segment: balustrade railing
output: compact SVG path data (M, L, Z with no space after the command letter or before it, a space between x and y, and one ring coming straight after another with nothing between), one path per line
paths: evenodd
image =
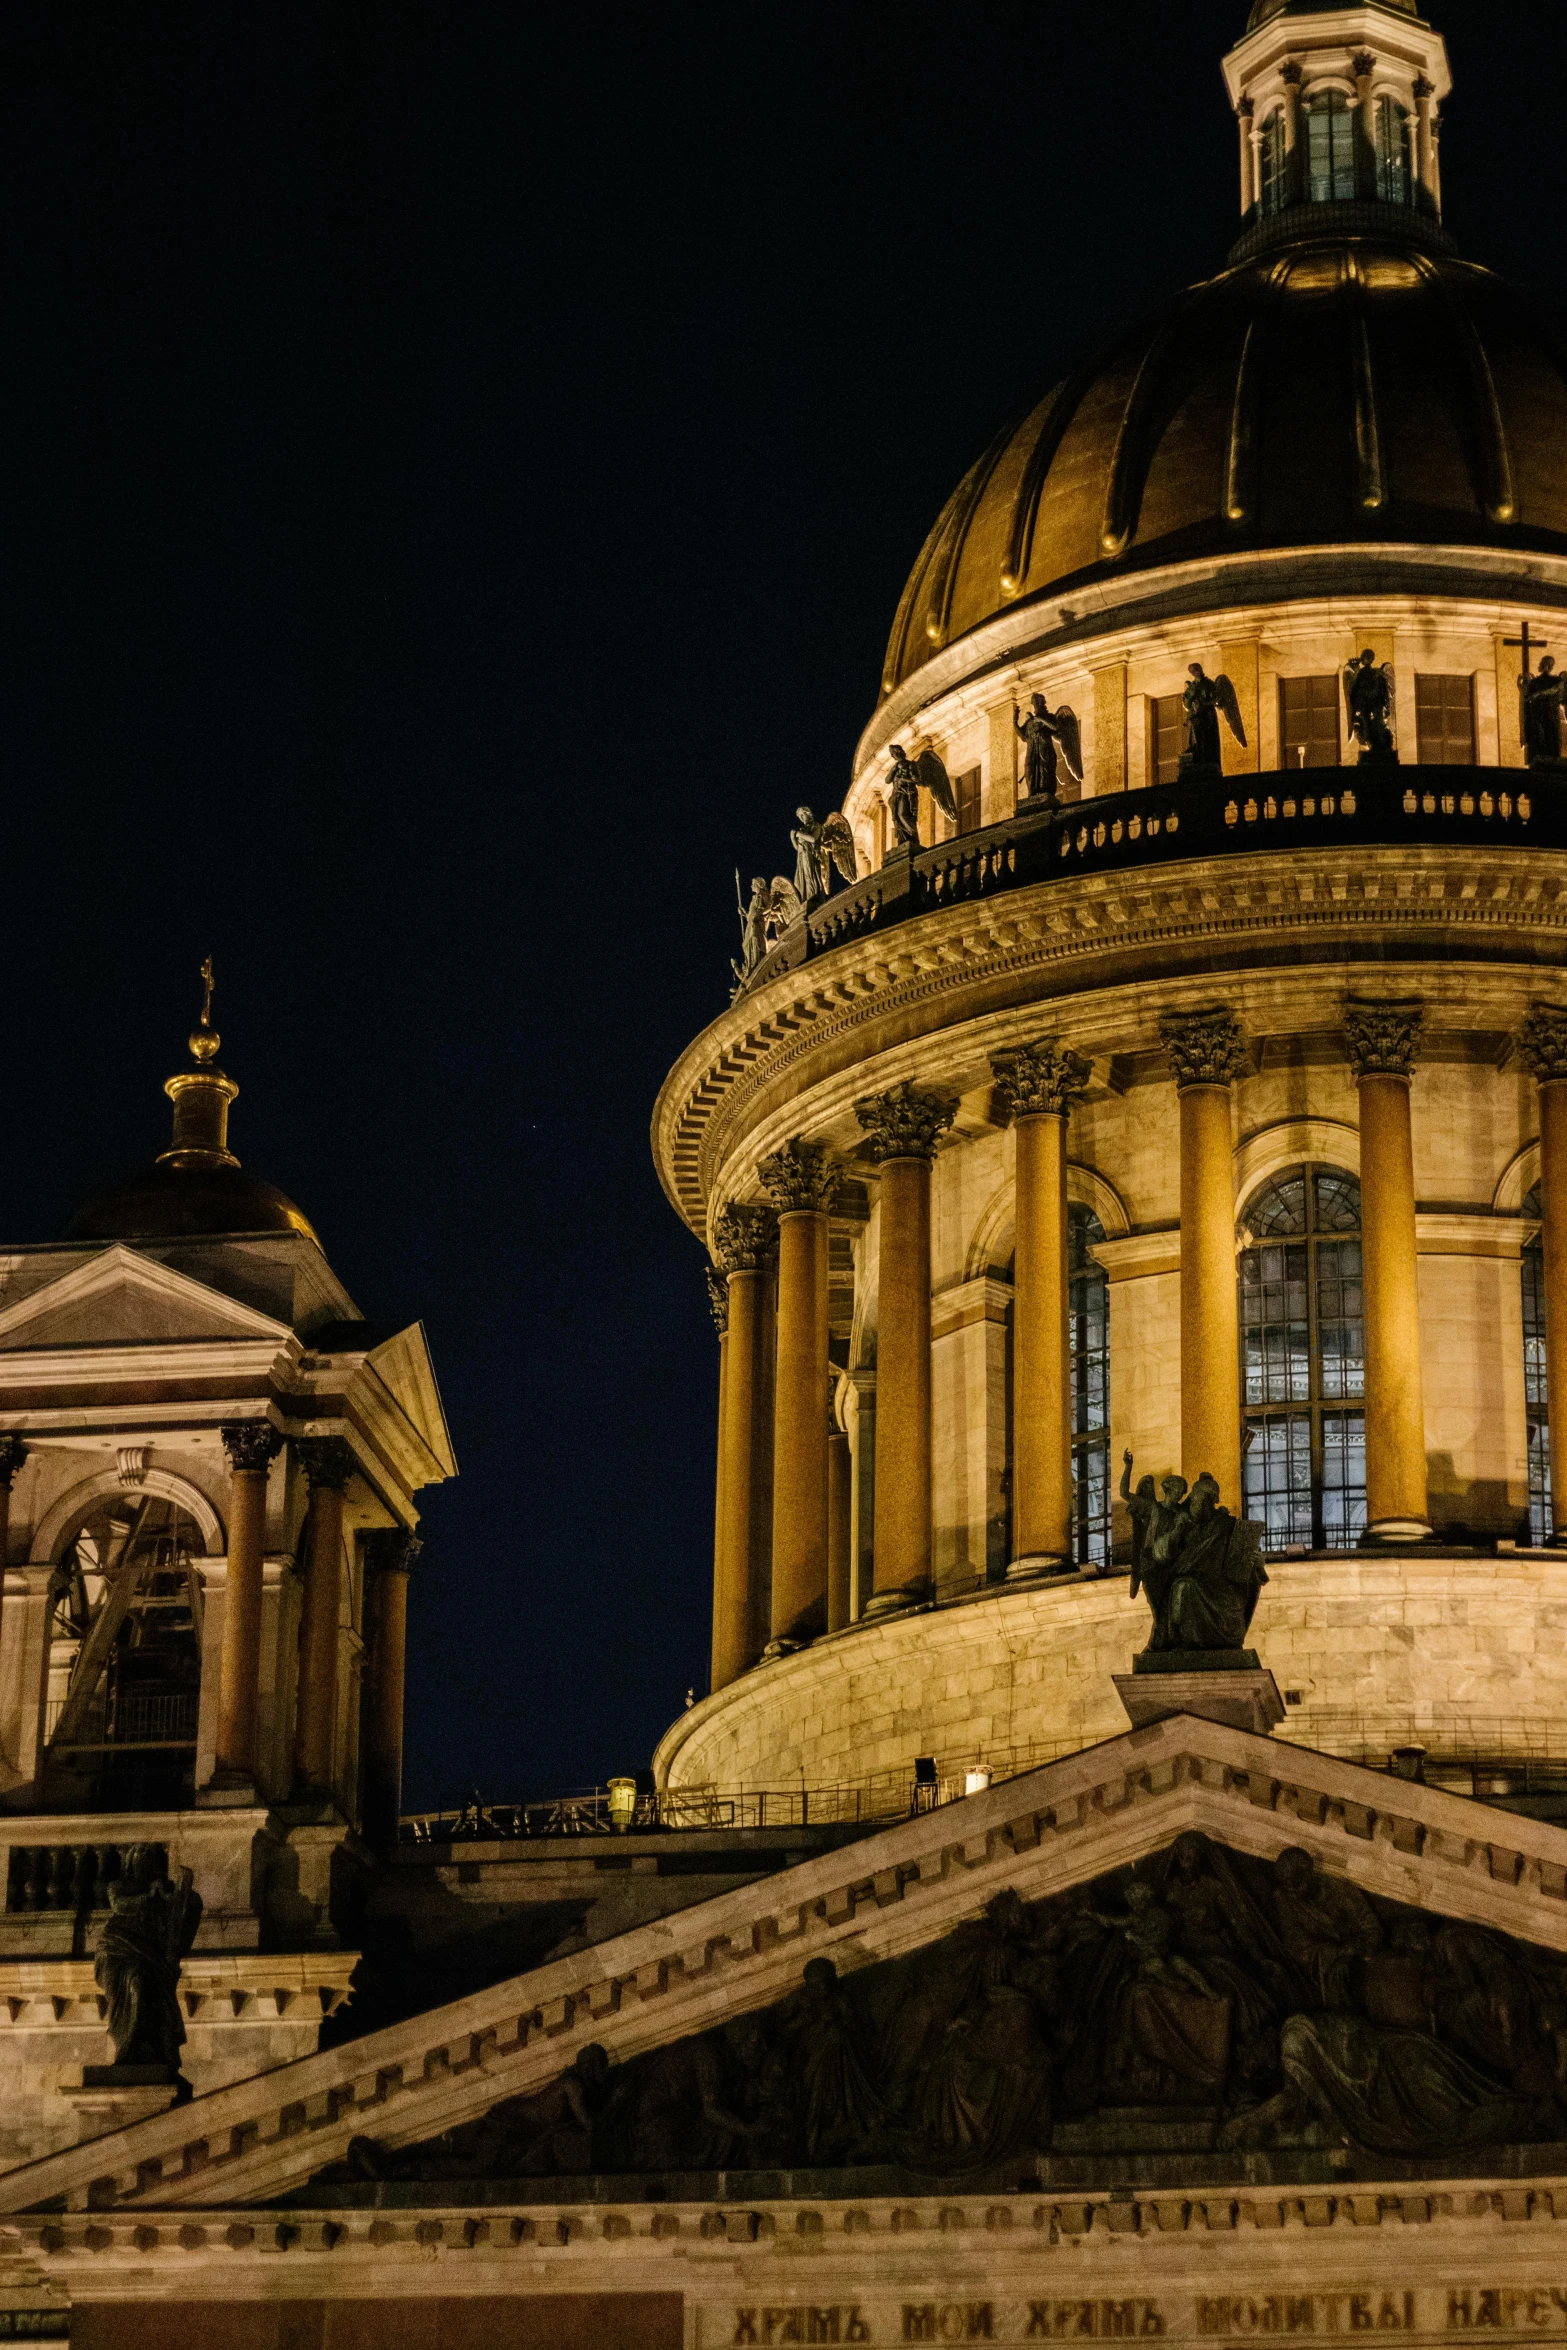
M43 1844L13 1845L9 1848L5 1905L7 1913L46 1912L84 1913L109 1906L109 1887L122 1874L129 1845L102 1842L90 1844ZM152 1848L162 1854L166 1865L166 1847Z
M917 851L894 852L879 869L819 904L779 940L751 978L752 989L834 949L948 905L975 904L1011 891L1096 870L1116 870L1288 848L1314 849L1475 842L1567 848L1567 781L1521 769L1416 767L1356 767L1284 771L1126 792L1067 804L1050 813L1022 807L1011 819Z

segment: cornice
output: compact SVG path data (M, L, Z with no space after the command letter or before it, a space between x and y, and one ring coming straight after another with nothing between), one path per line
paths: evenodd
M808 1959L830 1955L839 1966L867 1965L936 1940L1007 1885L1040 1899L1159 1850L1189 1827L1265 1860L1294 1844L1371 1892L1567 1952L1567 1831L1287 1744L1178 1715L590 1947L385 2030L290 2063L0 2177L0 2211L115 2212L261 2203L302 2186L365 2130L396 2145L437 2133L554 2079L590 2039L619 2060L773 2002L798 1985Z
M711 1209L751 1189L728 1175L731 1156L777 1148L766 1129L771 1102L788 1100L790 1132L821 1134L821 1108L800 1098L843 1078L844 1097L905 1078L952 1084L959 1043L979 1085L983 1054L1027 1041L1045 1012L1064 1045L1091 1055L1157 1046L1157 1013L1196 1004L1253 977L1367 962L1366 983L1387 986L1386 964L1432 963L1432 1003L1451 1003L1455 964L1495 964L1515 955L1521 976L1502 1026L1512 1026L1567 962L1567 857L1551 849L1454 843L1449 846L1291 849L1068 877L930 912L830 951L739 999L687 1048L662 1088L652 1121L655 1158L668 1197L693 1230L706 1238ZM1106 1004L1118 998L1131 1048L1106 1029Z

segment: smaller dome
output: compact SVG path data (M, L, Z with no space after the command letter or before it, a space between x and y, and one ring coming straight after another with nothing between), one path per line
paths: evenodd
M165 1158L104 1189L72 1218L63 1236L68 1240L121 1241L293 1232L320 1243L306 1215L276 1187L234 1165L178 1165Z
M1254 0L1246 30L1248 35L1281 14L1300 15L1328 13L1324 0ZM1414 0L1374 0L1374 4L1393 12L1415 17L1419 12Z

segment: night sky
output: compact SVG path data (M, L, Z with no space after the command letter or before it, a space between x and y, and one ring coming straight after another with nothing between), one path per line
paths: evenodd
M426 1496L425 1553L412 1587L407 1801L557 1791L638 1766L707 1665L716 1358L698 1246L662 1199L646 1140L655 1091L678 1050L727 1001L734 871L786 870L789 810L840 803L901 583L942 500L1006 415L1036 400L1115 319L1218 267L1234 231L1236 140L1216 61L1244 24L1245 0L990 0L610 7L12 0L0 16L4 332L0 675L6 1119L0 1234L46 1240L103 1180L165 1146L165 1099L210 949L240 1158L299 1199L365 1313L425 1319L462 1473ZM1467 253L1562 299L1562 0L1433 0L1460 78L1443 147L1448 222Z

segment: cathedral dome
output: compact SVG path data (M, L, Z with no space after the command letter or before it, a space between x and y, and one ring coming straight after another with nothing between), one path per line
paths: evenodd
M941 649L1019 602L1104 588L1127 571L1260 549L1382 542L1567 553L1567 363L1559 330L1533 298L1454 255L1439 227L1378 203L1299 206L1248 231L1222 273L1189 289L1123 336L998 436L953 493L920 553L899 605L884 664L883 693L891 693Z
M162 1159L107 1187L73 1217L63 1236L69 1240L110 1241L293 1232L313 1240L318 1239L307 1217L282 1191L236 1165L179 1165Z

